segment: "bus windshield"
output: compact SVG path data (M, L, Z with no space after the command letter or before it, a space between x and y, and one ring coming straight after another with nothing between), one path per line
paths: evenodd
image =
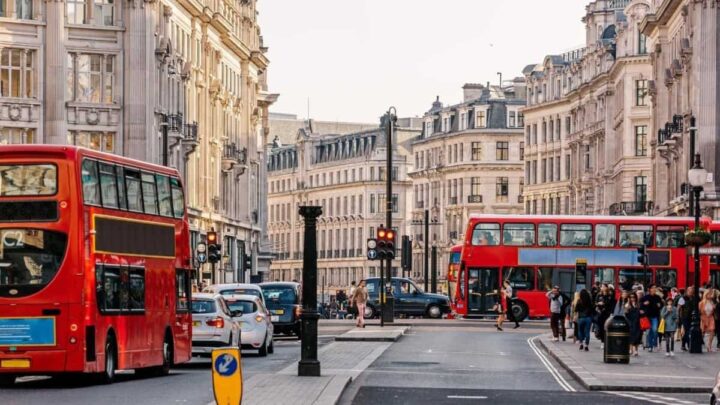
M51 281L57 273L64 258L67 244L67 236L61 233L34 229L0 229L0 297L22 297L39 291Z
M0 197L17 196L47 196L56 194L57 190L57 169L55 165L51 164L0 164Z

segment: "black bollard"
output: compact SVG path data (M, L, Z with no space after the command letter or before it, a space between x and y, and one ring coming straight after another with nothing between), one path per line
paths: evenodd
M303 307L301 317L302 322L301 339L301 359L298 364L298 376L321 376L320 363L317 356L318 348L317 338L318 334L318 323L319 315L317 311L317 245L316 240L317 232L316 228L318 216L322 215L322 206L299 206L299 213L304 219L304 249L302 283L302 295Z

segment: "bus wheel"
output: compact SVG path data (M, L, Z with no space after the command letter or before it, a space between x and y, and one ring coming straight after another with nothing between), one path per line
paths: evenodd
M426 313L429 318L437 319L441 317L442 315L442 311L441 311L439 306L435 305L430 305L427 309Z
M9 375L3 374L1 375L0 376L0 387L4 388L8 388L14 385L16 379L16 375Z
M117 352L115 343L112 335L108 335L105 346L105 366L104 371L100 373L99 380L100 384L112 384L115 380L117 365Z
M527 304L521 301L512 301L511 307L514 319L520 322L527 318L529 312Z
M173 364L174 354L172 339L166 332L163 344L163 363L157 370L157 374L161 376L169 375L171 368Z

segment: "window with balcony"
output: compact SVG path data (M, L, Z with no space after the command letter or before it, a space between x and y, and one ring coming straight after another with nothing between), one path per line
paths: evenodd
M113 153L115 144L115 132L87 131L70 131L68 135L68 143L73 145L87 147L87 148L100 151Z
M634 184L635 202L642 202L647 201L647 176L636 176L634 179Z
M74 54L72 53L68 55L68 73L66 85L66 89L69 100L74 101L92 103L113 103L114 77L114 56L110 55L96 54Z
M496 160L500 160L504 161L509 160L509 142L505 141L498 141L496 144Z
M636 106L647 106L648 90L648 80L636 80Z
M0 51L0 97L30 98L35 95L34 89L33 70L33 62L35 51L26 49L10 48L2 48Z
M478 161L482 160L482 143L480 142L472 142L471 145L472 160L474 161Z
M482 182L480 177L471 177L471 195L469 196L470 202L482 201Z
M29 144L34 143L34 139L35 129L10 128L6 127L4 128L0 128L0 145L15 144Z
M508 202L509 186L509 182L508 177L497 177L496 180L496 202Z
M635 126L635 156L647 156L647 126Z

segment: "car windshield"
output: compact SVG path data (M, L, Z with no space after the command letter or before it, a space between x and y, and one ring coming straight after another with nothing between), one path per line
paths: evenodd
M266 302L268 306L277 305L291 305L296 303L296 296L295 289L290 286L285 287L279 286L273 286L271 287L263 287L263 293Z
M55 165L51 164L2 164L0 167L0 197L17 196L43 196L54 195L57 191L57 169Z
M239 300L234 301L232 300L227 300L227 305L231 311L239 311L245 314L253 313L257 312L257 306L253 301Z
M261 292L255 289L243 288L234 288L236 289L231 289L223 290L219 293L224 296L233 295L250 295L258 297L262 297Z
M62 233L32 229L0 229L0 297L21 297L37 292L49 283L56 275L64 258L67 244L67 236Z
M216 303L212 300L192 300L191 310L193 314L216 313Z

